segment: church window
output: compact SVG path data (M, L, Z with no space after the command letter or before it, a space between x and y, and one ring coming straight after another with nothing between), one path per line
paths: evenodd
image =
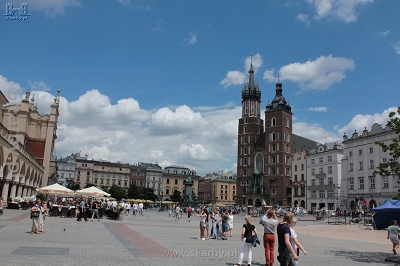
M276 162L276 157L274 156L272 156L272 164L275 164Z
M260 127L258 125L257 129L257 133L260 134Z
M276 151L276 145L274 144L272 144L272 151Z
M246 134L247 132L247 126L244 126L244 132L242 133Z
M248 143L251 143L251 138L252 137L248 136Z
M245 123L248 123L248 117L246 115L245 119Z
M259 153L258 155L257 153L256 160L256 168L261 174L263 171L263 155Z
M286 123L286 126L289 127L289 119L287 118L285 119Z
M247 147L244 147L244 154L247 154Z
M248 165L247 164L247 158L244 158L244 166Z
M276 133L274 133L276 132L272 133L272 140L276 140Z
M276 120L277 119L273 118L271 120L271 126L276 126Z

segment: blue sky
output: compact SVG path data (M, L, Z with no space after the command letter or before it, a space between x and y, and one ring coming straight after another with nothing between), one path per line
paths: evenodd
M56 153L61 156L80 151L92 158L133 163L142 162L157 162L164 167L173 164L192 168L203 174L224 169L236 171L237 122L240 117L241 90L246 78L251 54L256 72L255 77L261 88L263 108L273 97L278 74L283 84L283 94L293 107L294 133L321 142L339 141L343 134L370 128L373 123L386 124L388 111L399 105L400 63L400 1L380 0L226 1L144 1L124 0L94 1L68 0L26 0L30 16L24 21L9 20L6 16L1 17L0 59L0 88L3 92L16 87L32 90L41 111L46 112L59 86L62 96ZM1 14L6 14L6 3L12 2L14 7L19 7L20 1L0 0Z

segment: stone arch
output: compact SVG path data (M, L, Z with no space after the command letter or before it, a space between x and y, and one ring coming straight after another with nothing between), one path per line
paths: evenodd
M248 207L249 205L253 206L253 199L251 198L249 198L247 202Z
M377 207L377 204L375 200L373 199L372 198L369 202L369 209L371 209Z
M305 203L304 199L303 201L302 199L300 205L302 208L306 208Z

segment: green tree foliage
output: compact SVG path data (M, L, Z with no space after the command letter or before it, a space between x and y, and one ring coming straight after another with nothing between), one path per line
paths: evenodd
M85 188L89 188L95 186L94 184L88 183L87 183L85 187Z
M157 200L158 196L154 194L154 189L152 188L137 187L135 184L131 184L131 185L128 190L128 198L133 199L139 199L150 200L154 201Z
M180 202L182 198L181 193L180 191L176 190L174 190L172 195L170 196L170 200L174 202Z
M76 182L71 179L70 178L67 182L67 183L66 187L74 191L82 189L80 187L80 183L78 182Z
M382 141L378 141L374 142L381 147L384 152L389 152L390 158L385 162L381 162L377 168L374 172L374 176L378 174L382 176L400 176L400 164L399 160L400 154L400 118L399 120L400 112L400 107L398 107L396 116L396 112L390 112L389 116L389 120L387 124L398 136L392 139L390 143L386 144ZM400 199L400 192L392 198L396 199Z
M46 195L42 193L40 193L36 195L37 200L38 199L41 199L42 201L46 201Z
M128 190L128 198L131 199L140 199L140 188L135 184L131 184Z
M120 200L126 196L125 190L120 186L116 185L112 185L109 190L108 193L112 195L110 196L117 199L115 200Z

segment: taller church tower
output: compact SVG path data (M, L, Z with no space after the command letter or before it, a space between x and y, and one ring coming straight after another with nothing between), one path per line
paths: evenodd
M264 205L272 206L276 205L287 206L291 204L291 176L292 152L293 148L292 139L292 116L291 107L286 101L282 94L282 83L278 80L276 84L276 94L272 102L267 104L265 114L265 132L264 129L264 122L261 118L260 114L261 92L258 85L254 81L254 71L251 64L249 72L249 80L242 90L242 116L239 120L238 133L237 187L236 203L240 205L251 205L257 207Z

